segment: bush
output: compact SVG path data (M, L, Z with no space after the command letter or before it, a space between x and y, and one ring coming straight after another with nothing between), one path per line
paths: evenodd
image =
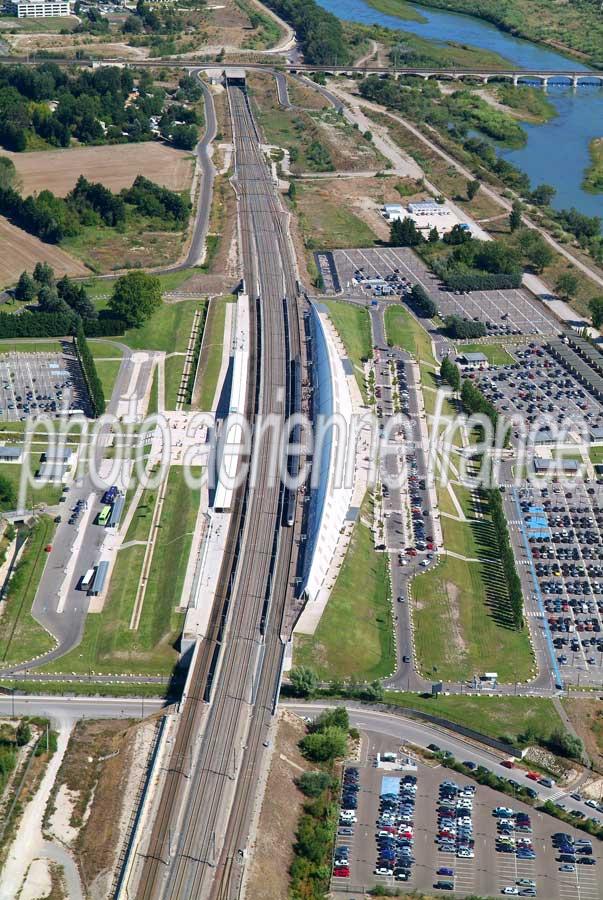
M462 273L445 271L442 277L448 289L454 291L482 291L519 288L521 286L522 276L520 272L514 274L500 273L472 272Z
M445 317L445 331L448 336L453 339L472 339L482 337L486 335L486 328L484 323L462 318L455 315Z
M335 726L329 726L323 730L307 734L300 742L300 748L305 757L316 762L329 762L345 756L347 751L347 731Z
M432 318L438 314L438 310L436 304L421 284L416 284L412 287L410 295L412 304L422 317Z
M312 772L306 772L298 779L297 784L299 788L307 797L314 798L318 797L332 784L333 780L329 774L325 772L314 771Z
M74 331L76 316L71 312L66 313L24 312L18 315L13 315L0 312L0 338L5 339L32 337L59 337L71 335Z
M291 690L294 696L305 697L311 697L317 690L319 682L317 677L313 670L303 666L292 668L289 674L289 678Z

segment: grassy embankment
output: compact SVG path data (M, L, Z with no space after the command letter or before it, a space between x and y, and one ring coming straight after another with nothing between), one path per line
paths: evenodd
M48 672L103 673L130 672L134 674L169 674L177 660L175 645L182 622L182 614L174 611L179 602L198 509L199 491L190 491L185 482L183 468L174 466L170 471L167 491L157 535L139 627L134 632L129 626L144 558L145 544L148 540L157 492L148 490L144 492L125 539L125 543L132 541L144 542L119 551L103 610L98 614L88 614L82 642L74 651L45 668Z
M590 193L603 193L603 137L591 140L589 147L591 162L589 166L585 171L582 187Z
M34 658L52 649L55 645L55 641L31 615L32 604L47 561L51 556L45 552L45 547L51 544L56 526L50 517L44 515L35 523L8 588L5 611L0 622L0 667Z
M389 675L395 669L395 650L393 638L387 555L375 552L372 531L360 519L356 524L347 554L322 617L314 635L295 635L294 665L304 665L313 669L324 679L336 679L355 678L368 681Z
M552 4L546 0L509 0L505 4L495 0L422 0L423 6L440 8L471 15L484 19L515 35L568 52L585 62L601 66L603 62L603 20L600 15L598 4L585 2L578 4ZM393 7L397 0L388 0Z
M345 347L347 354L353 365L356 379L364 400L368 400L364 378L364 362L372 357L372 343L370 322L367 310L361 307L348 303L336 301L326 301L331 319Z
M215 298L210 305L207 316L198 370L198 398L194 405L200 410L207 411L211 410L221 366L223 347L227 304L234 302L234 297L230 295L223 298Z

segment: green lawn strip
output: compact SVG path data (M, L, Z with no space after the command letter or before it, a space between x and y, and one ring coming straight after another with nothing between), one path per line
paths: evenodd
M532 655L527 627L520 632L513 630L503 574L499 564L467 563L452 557L445 557L433 570L414 579L412 586L415 644L419 667L423 674L454 681L469 678L485 671L497 671L501 682L525 681L532 675Z
M595 465L599 464L603 464L603 445L598 446L591 446L589 450L589 454L591 462Z
M492 529L491 523L485 520L473 519L467 522L461 522L443 516L442 521L444 544L446 549L471 559L498 559L498 552Z
M139 627L135 632L129 626L145 554L145 545L119 550L103 611L98 614L90 614L87 618L82 642L74 651L46 667L43 671L112 674L121 671L136 674L169 674L177 661L177 652L174 646L180 633L183 616L173 611L180 598L188 554L199 501L198 492L190 492L184 480L183 467L174 467L170 470L168 485L153 556ZM124 541L148 540L157 491L145 491Z
M167 686L162 684L142 683L132 682L128 684L97 682L92 677L84 682L21 680L16 679L0 678L0 690L14 691L24 694L47 694L67 696L75 695L92 696L161 698L165 696ZM146 715L147 711L141 707L141 715ZM134 710L131 717L135 717Z
M118 344L111 341L106 341L99 339L89 339L88 343L93 357L96 360L121 358L123 354L122 348Z
M451 498L448 488L438 484L437 489L438 503L441 513L445 513L453 516L458 517L458 511ZM454 486L452 484L450 489L454 490ZM444 521L442 518L442 525Z
M427 362L434 363L431 340L428 334L420 323L404 305L389 305L384 313L386 337L390 345L406 350L414 355L417 360L423 360Z
M31 609L46 563L51 557L45 550L46 545L51 545L56 527L50 516L42 516L34 525L15 572L9 584L5 613L0 622L0 666L24 661L40 655L50 650L55 646L55 642L42 626L31 616Z
M521 736L528 732L543 740L547 740L555 730L563 727L552 700L544 698L528 698L516 696L485 697L475 696L439 696L435 699L411 693L386 691L384 699L387 703L427 712L473 729L495 739L512 739L513 743L523 743Z
M30 509L33 505L44 504L50 506L57 504L62 492L62 484L40 482L38 486L27 485L25 504ZM0 463L0 474L8 480L13 487L16 497L18 497L21 478L22 465L27 465L26 461L21 464L9 463ZM35 475L40 466L42 449L37 449L32 453L29 460L30 471Z
M188 345L195 310L200 306L200 300L189 300L176 303L165 303L141 328L128 330L119 340L136 350L158 350L167 352L180 351L185 351Z
M12 353L16 352L23 353L62 353L62 347L60 342L54 339L46 341L18 340L5 340L0 342L0 353Z
M369 359L372 355L372 343L370 321L367 310L358 306L338 301L327 301L326 305L333 323L343 343L354 368L354 373L363 397L366 401L367 396L364 382L363 361Z
M370 680L391 674L395 666L395 657L388 583L388 559L386 554L375 553L371 529L358 521L344 562L318 627L314 635L296 635L294 655L296 665L306 665L314 669L322 679L330 679L356 677L361 680Z
M182 374L185 360L185 356L172 356L165 359L165 408L168 410L175 410L176 406L179 388L182 380Z
M95 362L97 372L102 385L105 398L109 400L111 397L115 383L121 364L119 360L96 359Z
M214 397L221 367L224 337L227 303L234 302L235 297L228 295L223 298L216 298L211 302L206 321L197 376L200 386L198 408L203 411L210 411Z
M159 390L158 367L154 366L153 373L147 415L152 415L158 413L158 394Z
M488 361L491 365L509 365L515 362L513 358L508 352L505 347L499 344L463 344L458 346L457 349L460 354L481 352L487 357Z

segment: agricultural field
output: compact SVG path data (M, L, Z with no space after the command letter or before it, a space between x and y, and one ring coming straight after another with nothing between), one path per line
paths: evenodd
M67 275L74 276L86 275L88 271L82 262L74 258L62 249L54 245L48 244L9 223L5 218L0 216L0 246L3 250L0 254L0 288L13 284L23 270L32 271L37 261L46 262L52 266L57 276Z
M65 196L70 192L81 174L91 181L98 182L115 191L130 187L138 173L170 190L179 191L189 189L192 177L194 158L190 152L176 149L159 142L146 142L144 148L139 144L93 146L21 153L1 152L13 161L23 185L23 195L50 189L55 195Z

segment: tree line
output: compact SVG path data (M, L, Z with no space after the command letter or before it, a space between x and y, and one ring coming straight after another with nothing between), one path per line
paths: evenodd
M292 26L300 43L305 62L310 64L339 65L349 64L352 59L340 20L334 15L326 11L313 0L267 0L266 5Z
M74 340L77 355L82 369L87 386L93 409L94 416L98 417L104 414L106 408L106 404L102 384L98 374L94 359L87 342L81 318L76 323L75 342Z
M191 207L190 201L183 199L179 194L138 175L130 189L124 189L117 195L100 183L90 182L81 174L74 188L65 198L58 197L48 190L23 198L16 188L16 178L11 184L0 185L0 214L5 216L15 225L49 243L60 243L64 238L79 235L85 227L102 225L112 228L124 228L128 215L128 206L142 216L161 221L163 227L183 227L188 223Z
M122 143L152 140L154 136L150 129L150 116L162 114L167 98L166 90L155 85L151 74L145 70L136 79L132 70L113 67L65 71L50 61L34 67L18 65L3 66L0 72L0 144L12 151L24 151L35 135L54 146L68 147L73 137L81 144Z
M511 546L506 517L504 513L502 498L499 490L494 487L486 491L494 529L497 539L503 573L506 582L512 619L514 627L519 631L523 626L523 613L524 605L520 579L517 573L514 554Z

